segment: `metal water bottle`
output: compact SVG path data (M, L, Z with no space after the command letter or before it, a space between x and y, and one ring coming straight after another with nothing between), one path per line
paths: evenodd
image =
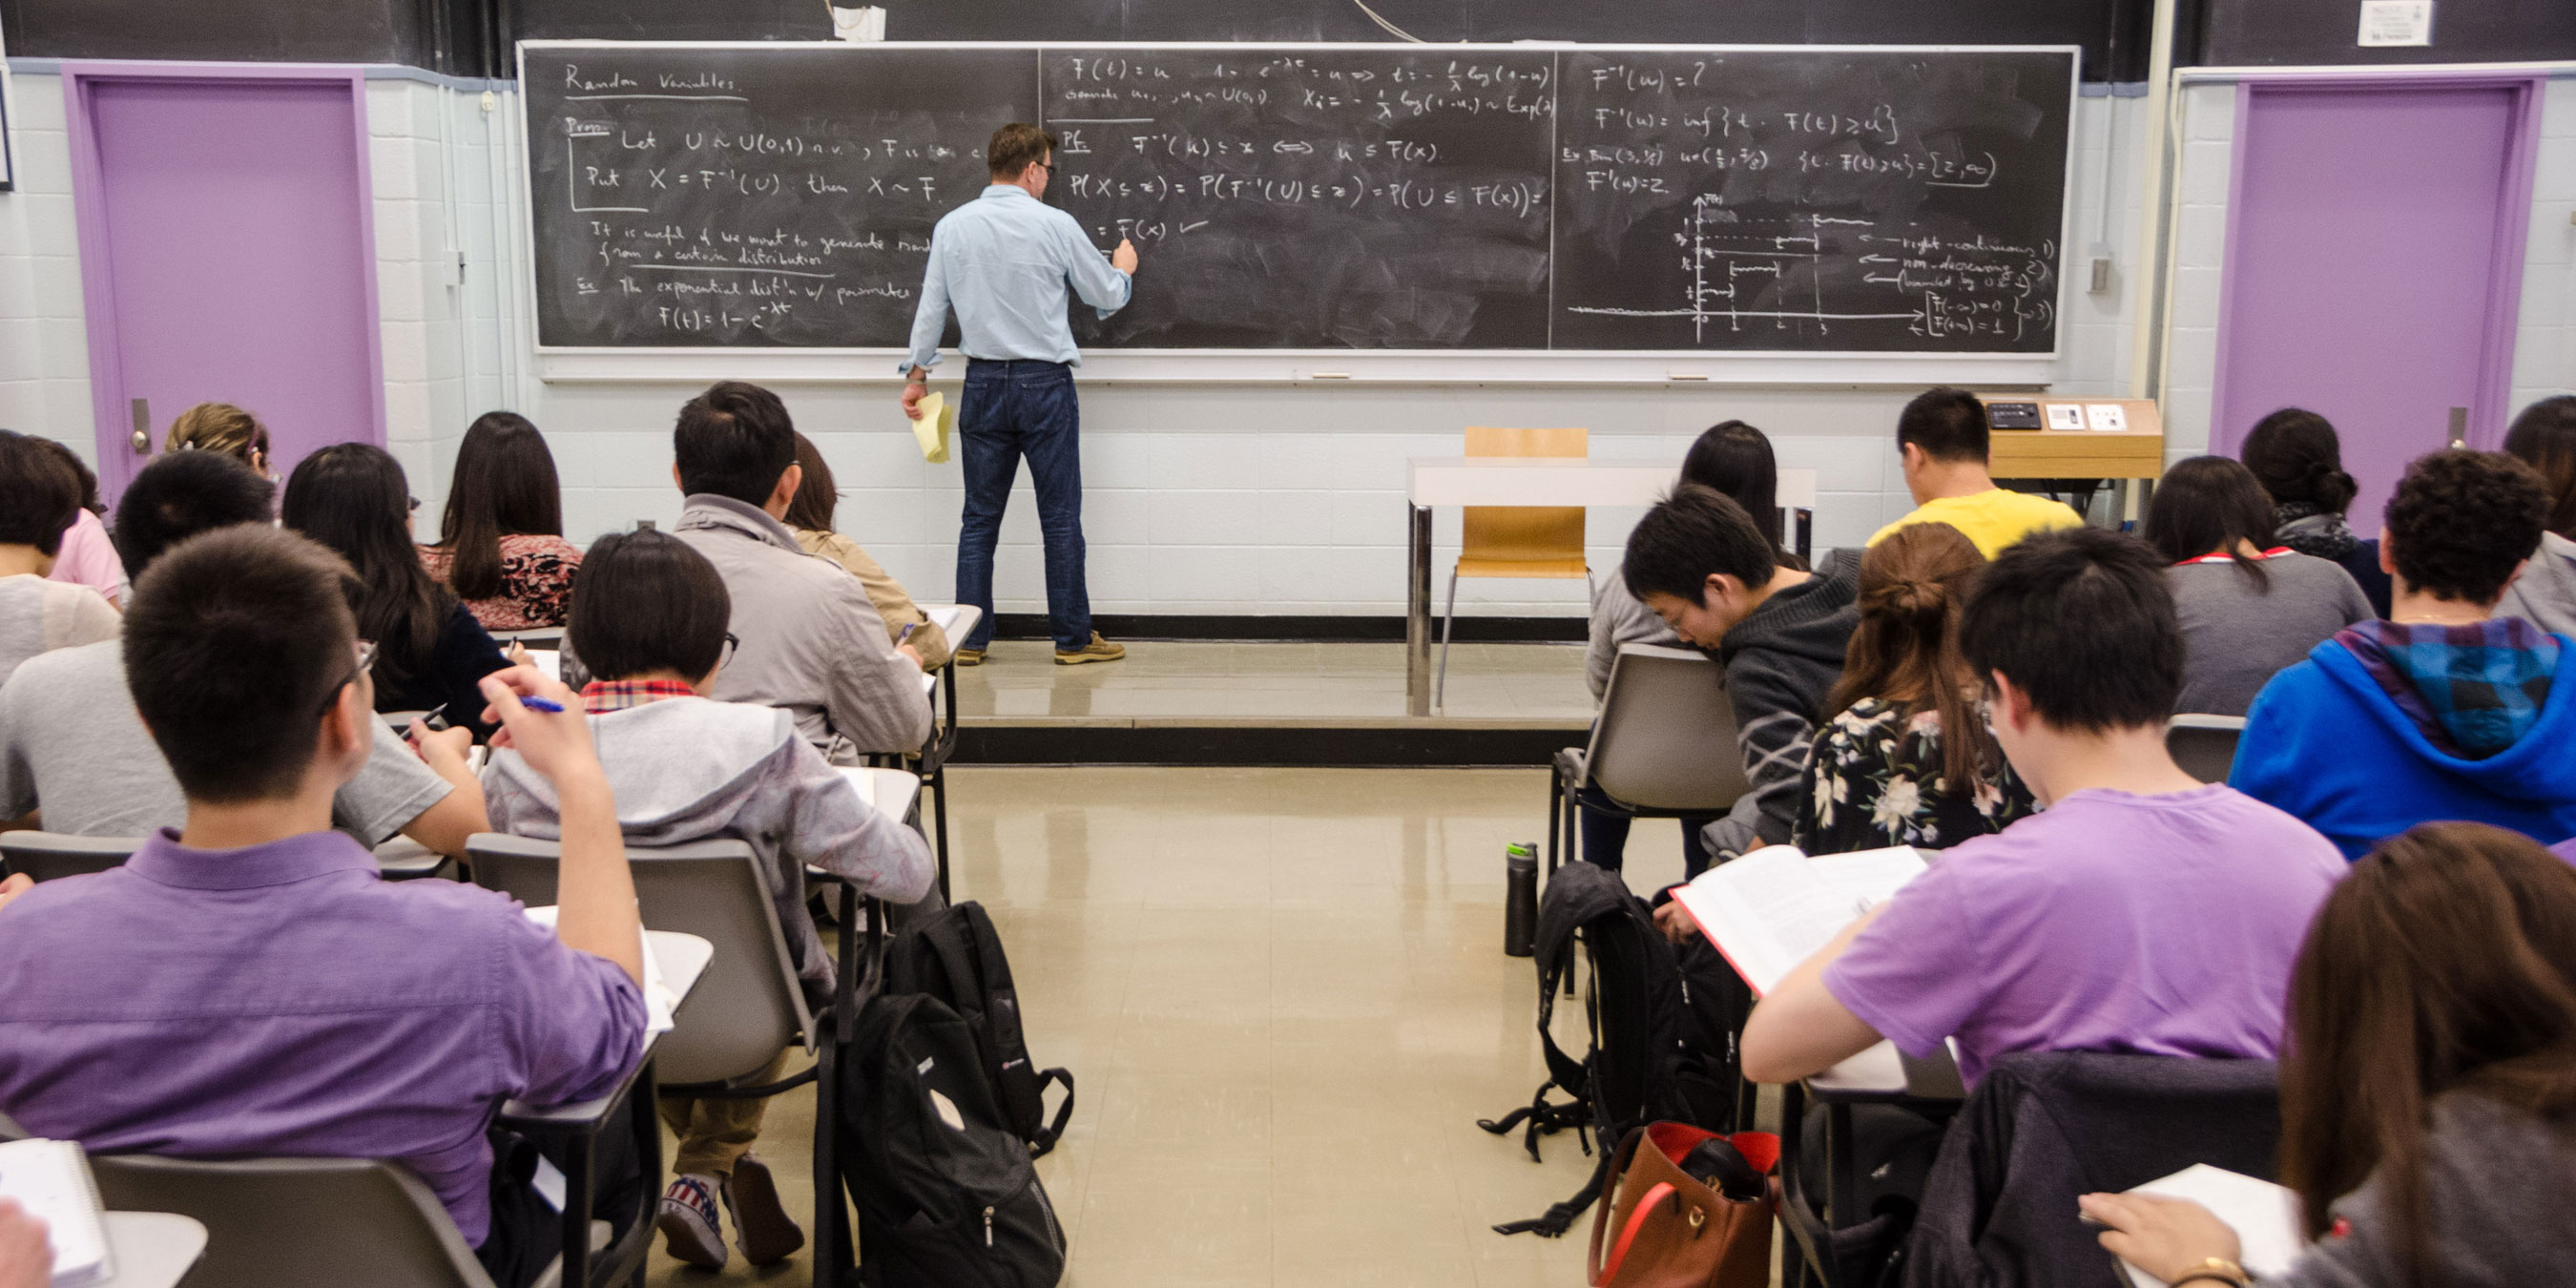
M1507 887L1506 895L1504 952L1511 957L1532 957L1538 901L1536 843L1507 843L1506 850Z

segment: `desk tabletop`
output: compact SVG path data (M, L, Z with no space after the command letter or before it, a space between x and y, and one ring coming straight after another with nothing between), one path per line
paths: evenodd
M108 1211L103 1215L116 1273L99 1288L172 1288L183 1280L201 1256L208 1240L208 1229L194 1218L174 1213Z
M872 806L892 821L902 823L908 815L921 788L920 776L908 770L844 765L840 771Z
M1418 457L1407 460L1407 494L1416 506L1495 505L1648 506L1671 487L1677 467L1669 462L1636 463L1604 461L1590 458Z

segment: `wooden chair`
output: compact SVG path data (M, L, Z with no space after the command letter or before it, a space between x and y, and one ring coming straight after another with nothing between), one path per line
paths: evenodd
M1445 681L1459 578L1590 580L1585 551L1585 509L1581 507L1510 507L1476 506L1463 509L1461 554L1453 568L1443 620L1440 658L1435 689L1435 709L1445 705ZM1588 431L1583 428L1510 428L1471 426L1464 431L1466 457L1581 458L1588 456Z

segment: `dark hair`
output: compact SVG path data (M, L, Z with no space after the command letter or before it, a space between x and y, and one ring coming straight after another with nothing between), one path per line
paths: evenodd
M2538 547L2552 500L2540 475L2521 461L2503 454L2456 449L2428 454L2411 463L2385 510L2390 560L2408 587L2439 599L2483 605L2497 601L2518 567Z
M2134 538L2097 528L2073 528L2030 536L2005 549L1980 576L1965 608L1960 647L1981 680L1999 672L2027 694L2036 713L2054 727L2094 733L2152 725L2160 728L2173 713L2182 685L2184 645L2172 597L2156 554Z
M2331 423L2317 413L2297 408L2282 408L2263 417L2248 434L2240 449L2241 458L2275 505L2306 504L2322 513L2343 514L2358 491L2356 480L2341 468L2339 439Z
M1702 604L1706 579L1713 574L1732 575L1750 589L1769 584L1779 564L1773 547L1737 502L1712 488L1686 482L1645 514L1628 537L1621 574L1627 587L1640 601L1652 594L1663 594Z
M682 406L674 432L674 453L684 493L719 495L759 508L767 502L782 475L795 459L794 426L781 400L770 390L745 382L724 380Z
M1844 670L1827 703L1828 712L1840 712L1871 696L1899 704L1908 719L1928 709L1937 712L1941 725L1944 787L1961 793L2001 769L2001 755L1974 700L1981 687L1958 647L1963 603L1987 562L1975 543L1949 524L1929 522L1905 526L1867 549L1858 574L1858 624L1849 643Z
M795 461L802 473L800 484L789 504L784 522L791 528L831 533L839 497L835 478L816 445L800 432L795 435Z
M1011 122L997 129L989 140L986 151L989 172L994 178L1005 181L1014 180L1021 176L1029 165L1043 161L1058 148L1058 140L1054 134L1036 125L1022 122Z
M1734 499L1778 550L1782 550L1782 521L1777 499L1777 465L1772 443L1758 428L1740 420L1726 420L1700 433L1687 452L1681 466L1681 481L1708 487Z
M77 517L81 501L79 478L45 447L45 439L0 429L0 544L30 546L46 557L57 555L64 532Z
M1912 399L1898 417L1897 438L1899 445L1914 444L1934 461L1986 463L1990 457L1990 424L1985 406L1973 393L1953 387L1935 387Z
M68 446L56 440L37 436L34 440L71 470L79 483L79 507L104 518L106 509L101 499L98 478L88 465Z
M294 469L285 488L282 512L284 524L339 553L356 575L349 589L359 637L378 643L374 669L380 689L400 689L431 670L437 639L457 600L428 574L408 531L409 494L403 469L389 454L368 444L345 443L329 445L305 457Z
M234 455L209 451L185 451L156 458L134 475L119 500L112 536L128 579L135 581L171 547L202 532L241 524L264 523L273 518L275 485Z
M2326 1233L2330 1204L2370 1179L2383 1188L2404 1283L2423 1281L2431 1220L2426 1139L2432 1102L2449 1091L2468 1091L2560 1126L2576 1105L2576 869L2527 837L2482 824L2436 821L2383 841L2338 883L2313 920L2292 968L2280 1075L2282 1123L2280 1180L2301 1195L2310 1238Z
M2139 535L2171 565L2219 552L2228 555L2260 592L2269 592L2268 573L2261 562L2244 554L2239 544L2250 542L2260 550L2274 546L2278 528L2273 502L2245 464L2220 456L2198 456L2175 464L2158 482Z
M562 535L560 488L555 463L541 434L531 422L514 412L488 412L473 422L462 439L442 517L440 545L452 552L448 584L464 600L490 599L503 593L501 536L510 535Z
M355 630L344 589L350 569L332 552L296 534L255 523L229 526L181 541L137 578L122 625L125 677L138 711L188 799L220 805L292 795L312 758L319 721L341 687L356 680Z
M614 682L666 669L696 681L715 671L722 658L732 605L723 580L709 561L680 538L654 529L601 536L588 550L573 579L567 635L571 647L595 678Z
M2576 395L2560 395L2535 401L2516 416L2503 441L2504 451L2531 466L2542 478L2554 502L2545 523L2549 530L2576 540Z

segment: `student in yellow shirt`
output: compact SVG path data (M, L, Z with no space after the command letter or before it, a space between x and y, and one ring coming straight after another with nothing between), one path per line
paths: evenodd
M2059 501L1998 488L1988 471L1990 426L1984 406L1971 392L1940 386L1915 397L1899 417L1897 436L1905 480L1917 508L1874 534L1869 543L1874 545L1902 527L1927 522L1946 523L1967 535L1988 559L2031 533L2081 526L2081 516Z

